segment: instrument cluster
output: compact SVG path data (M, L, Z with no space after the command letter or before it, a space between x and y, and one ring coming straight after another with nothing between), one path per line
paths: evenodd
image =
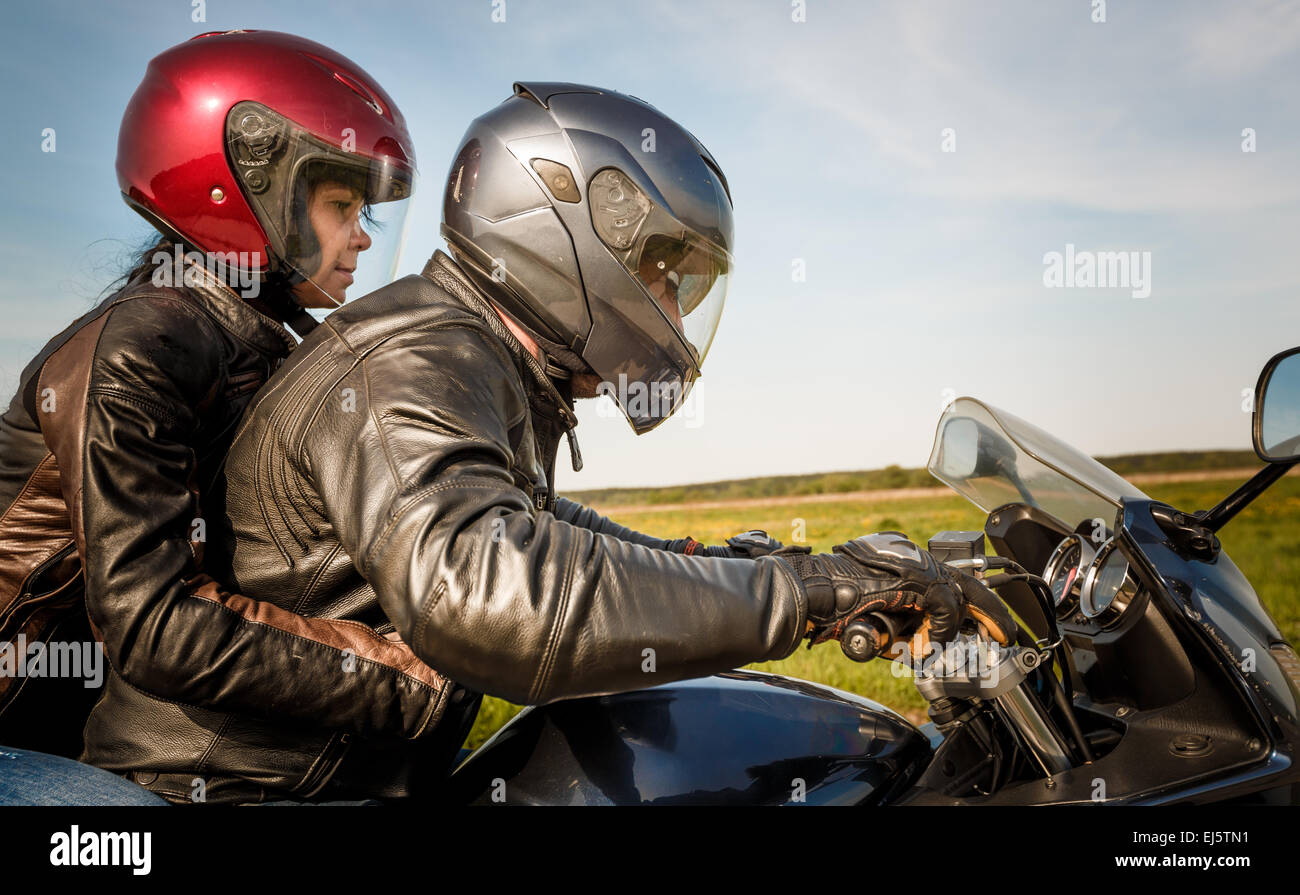
M1138 594L1140 587L1115 539L1110 537L1098 546L1081 534L1075 533L1065 538L1050 555L1042 576L1051 590L1058 617L1066 619L1078 612L1102 628L1110 627L1117 622Z

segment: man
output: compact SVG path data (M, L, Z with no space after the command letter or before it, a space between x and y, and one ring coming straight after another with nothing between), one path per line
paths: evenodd
M1014 627L1000 603L968 577L959 581L902 537L861 539L834 555L810 556L755 535L707 550L689 538L668 541L633 532L553 494L554 469L560 436L567 433L577 469L572 399L593 396L608 382L637 433L648 431L677 409L696 376L718 321L731 265L732 215L728 186L716 161L688 132L642 101L594 88L566 84L516 84L514 96L472 123L448 178L443 231L456 258L437 252L425 269L338 310L308 338L257 397L226 458L226 530L210 538L208 557L214 595L230 590L311 617L350 619L381 631L394 629L417 656L460 685L450 698L458 709L437 726L463 737L483 691L520 704L635 689L789 655L803 638L836 639L848 621L870 610L928 614L936 640L954 637L968 597L979 605L978 617L1005 643ZM332 798L419 795L414 768L431 757L420 743L350 732L320 795ZM655 650L656 674L643 672L645 649ZM655 134L654 152L641 151L647 128Z

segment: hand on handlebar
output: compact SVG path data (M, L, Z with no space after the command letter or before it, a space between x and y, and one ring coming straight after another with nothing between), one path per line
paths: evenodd
M942 643L954 640L963 620L969 617L985 628L992 639L1005 646L1013 643L1017 627L1001 600L972 575L949 569L897 531L869 535L834 547L831 554L781 556L801 580L808 598L808 628L809 646L832 639L839 640L849 656L864 661L887 650L890 643L917 626L922 639ZM916 617L916 623L888 624L897 615ZM869 649L872 629L876 636L876 649Z
M755 559L761 556L811 552L809 547L798 545L785 545L762 530L751 530L729 538L724 546L706 546L690 537L669 541L667 549L673 552L710 557Z

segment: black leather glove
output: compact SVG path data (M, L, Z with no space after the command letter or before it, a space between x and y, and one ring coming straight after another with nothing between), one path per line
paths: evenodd
M755 558L772 554L783 555L793 553L809 554L812 549L805 545L785 545L761 530L751 530L728 539L725 546L706 546L689 537L668 542L668 550L693 555L728 558Z
M1005 646L1013 643L1017 627L1001 600L977 579L965 573L950 569L898 532L885 532L862 537L834 547L832 554L804 555L781 555L803 583L808 598L809 646L831 639L839 639L847 624L868 613L919 613L927 617L929 639L943 643L955 638L962 621L969 616L984 626L991 637Z
M785 545L761 530L751 530L732 537L726 541L727 547L717 549L728 549L732 557L753 558L769 555L810 554L812 549L806 545Z

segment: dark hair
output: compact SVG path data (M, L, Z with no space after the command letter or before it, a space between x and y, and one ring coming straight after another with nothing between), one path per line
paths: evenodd
M176 253L183 255L196 250L174 237L156 232L126 255L127 262L120 262L117 269L121 270L127 263L131 266L111 282L91 301L91 305L97 305L143 275L149 274L159 266L160 262L157 257L160 253L165 256L161 263L170 266ZM302 310L293 297L291 283L281 274L273 272L262 274L260 293L256 299L250 298L245 299L263 314L268 314L278 321L290 321L289 325Z
M123 253L127 260L123 263L131 265L92 299L92 303L98 303L106 296L117 291L155 265L154 256L159 252L165 252L170 255L173 251L174 242L171 237L154 232L137 244L135 248L129 249Z

